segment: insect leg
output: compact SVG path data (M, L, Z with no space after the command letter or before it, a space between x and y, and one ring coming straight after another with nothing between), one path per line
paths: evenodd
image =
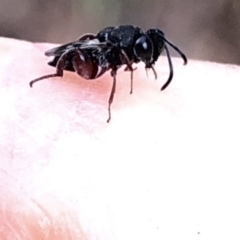
M162 86L161 91L163 91L170 83L173 77L173 67L170 54L168 49L166 45L164 47L167 54L168 63L169 63L170 72L169 77L166 83Z
M133 90L133 71L136 70L132 68L132 63L129 59L127 55L124 50L121 50L120 52L122 57L123 57L126 63L127 67L128 70L131 71L131 81L130 90L130 94L132 94Z
M113 83L111 91L109 98L108 105L108 110L109 116L107 120L107 123L109 123L111 119L111 105L113 101L116 88L116 75L117 71L118 70L114 69L111 71L111 75L113 78Z
M90 33L86 33L88 34L85 34L79 37L77 40L82 41L88 40L92 40L92 39L96 38L96 35Z
M127 65L126 68L125 67L124 71L131 71ZM129 63L131 66L131 68L133 63L134 63L134 60L130 61ZM131 69L133 70L133 71L137 69L137 67Z
M57 77L61 77L63 76L63 72L67 55L70 51L66 51L68 52L63 53L59 59L56 66L56 72L55 74L51 74L43 76L33 80L29 82L30 87L32 87L35 82L45 79L50 78Z

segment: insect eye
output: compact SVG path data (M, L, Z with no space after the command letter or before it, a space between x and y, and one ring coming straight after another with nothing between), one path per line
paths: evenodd
M145 36L143 36L138 39L137 40L135 44L134 49L136 57L140 59L141 60L147 60L151 58L152 57L152 53L153 49L151 41Z

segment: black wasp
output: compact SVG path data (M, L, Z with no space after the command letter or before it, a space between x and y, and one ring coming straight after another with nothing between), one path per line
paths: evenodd
M43 76L30 82L31 87L36 82L43 79L54 77L62 77L64 70L76 72L77 74L86 79L95 79L99 77L107 71L111 69L111 75L113 78L113 83L108 103L108 108L109 116L107 122L109 122L111 118L111 104L112 104L116 87L116 75L119 68L124 65L126 66L125 70L131 72L131 94L133 87L133 70L132 63L144 62L146 69L152 69L156 78L158 77L153 66L164 49L165 49L167 55L170 71L168 79L161 89L164 90L170 83L173 77L173 67L167 44L171 46L174 50L178 52L183 59L185 64L187 64L187 59L180 49L166 39L163 32L158 29L150 29L145 32L141 28L128 25L122 25L117 27L109 27L105 28L95 35L93 34L86 34L82 36L77 40L46 51L44 55L54 57L53 60L48 63L51 66L56 67L56 73Z

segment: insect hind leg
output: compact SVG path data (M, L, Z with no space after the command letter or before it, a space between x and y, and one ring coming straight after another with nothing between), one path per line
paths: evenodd
M45 75L41 77L37 78L29 82L30 87L32 87L34 83L39 82L37 81L43 80L49 78L58 77L62 77L63 75L63 73L67 56L68 55L70 51L66 51L68 52L63 53L59 59L56 66L56 73L52 74Z
M76 40L80 41L91 40L97 37L95 36L97 35L90 33L86 33L88 34L85 34L81 36Z

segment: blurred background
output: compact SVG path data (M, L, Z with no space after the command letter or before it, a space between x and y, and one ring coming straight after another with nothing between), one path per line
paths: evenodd
M228 63L240 64L240 0L130 0L23 0L0 0L0 35L3 36L39 42L45 42L64 43L74 40L84 33L90 32L95 33L107 26L125 24L130 24L142 27L146 30L153 27L161 29L169 40L176 44L190 58ZM173 51L171 55L177 55Z

